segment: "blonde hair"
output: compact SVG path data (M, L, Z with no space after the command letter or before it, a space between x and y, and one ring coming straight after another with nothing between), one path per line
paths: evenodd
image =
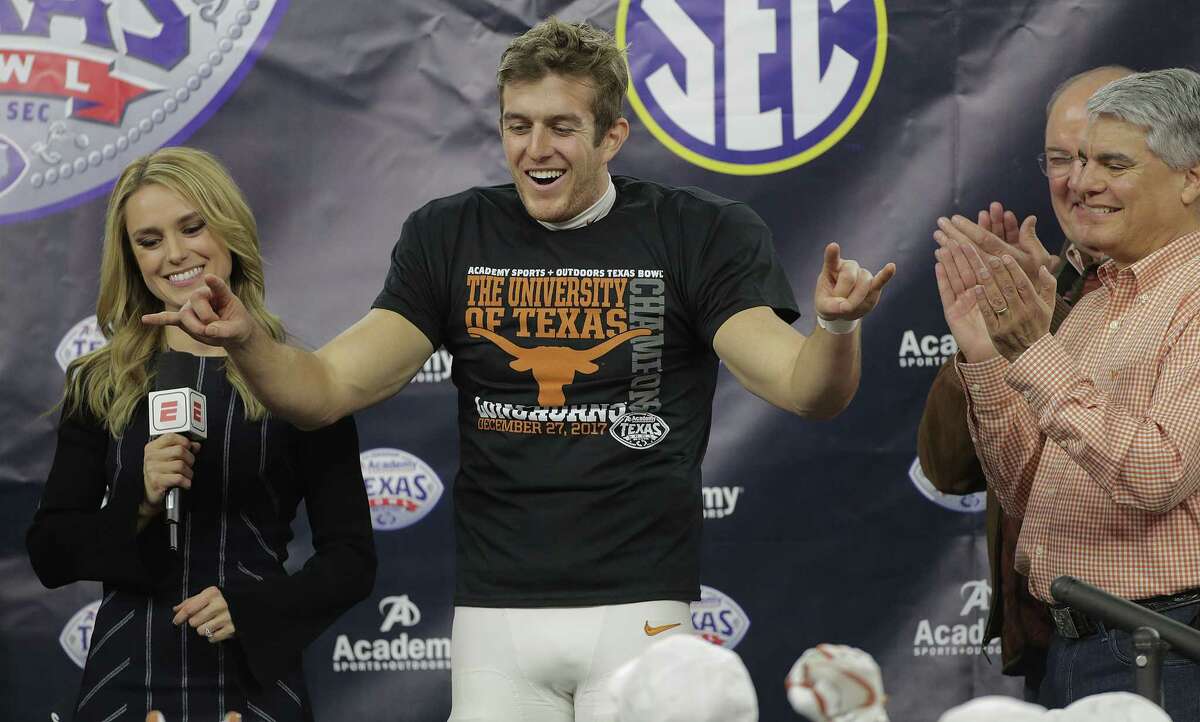
M263 267L255 220L238 186L218 160L204 151L183 147L165 147L136 160L125 169L115 183L107 208L96 313L100 332L109 340L107 345L70 363L62 402L66 415L85 410L101 420L112 435L119 436L128 424L135 407L152 388L154 376L151 360L158 351L166 348L163 327L143 325L141 316L163 310L163 304L146 286L135 259L126 227L126 205L133 194L147 185L158 185L174 192L195 209L215 236L226 244L233 258L229 285L255 321L277 341L284 341L287 335L279 319L265 308ZM226 376L242 400L248 419L260 419L267 413L233 365L225 363Z
M592 111L595 123L593 144L598 147L606 133L622 115L622 106L628 83L628 71L624 54L610 34L585 23L569 23L552 16L511 41L502 55L497 71L497 83L503 116L503 90L508 83L536 82L550 74L586 79L593 89Z

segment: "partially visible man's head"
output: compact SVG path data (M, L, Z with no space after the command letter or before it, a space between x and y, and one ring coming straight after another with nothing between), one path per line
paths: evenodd
M1089 70L1066 79L1055 90L1047 104L1047 119L1045 133L1046 166L1052 207L1065 236L1070 240L1078 242L1078 234L1071 215L1072 201L1067 179L1077 151L1084 139L1088 123L1087 100L1094 92L1113 80L1133 74L1134 70L1120 66L1104 66Z
M1082 163L1076 164L1068 180L1073 202L1072 219L1080 243L1109 255L1123 265L1134 263L1186 233L1200 229L1200 130L1200 73L1177 68L1135 74L1113 81L1096 91L1088 102L1089 124L1086 138L1077 151Z
M523 205L532 217L543 222L561 222L574 218L602 197L608 182L607 163L615 156L628 134L628 122L621 115L621 104L629 80L623 56L610 35L585 24L571 24L550 18L514 40L503 55L497 73L501 109L500 126L506 160Z

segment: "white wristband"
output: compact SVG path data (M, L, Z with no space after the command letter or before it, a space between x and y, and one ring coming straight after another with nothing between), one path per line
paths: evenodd
M836 335L840 335L852 333L859 326L859 319L846 320L844 319L837 319L829 320L825 319L818 314L816 318L817 324L827 332Z

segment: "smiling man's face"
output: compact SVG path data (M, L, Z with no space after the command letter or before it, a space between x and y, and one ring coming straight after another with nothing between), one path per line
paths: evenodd
M1084 165L1077 165L1069 177L1069 187L1072 201L1071 222L1079 244L1114 258L1121 266L1133 263L1197 227L1197 218L1193 209L1196 191L1193 173L1171 169L1146 145L1146 132L1140 127L1102 114L1089 125L1085 141L1077 151Z
M549 74L536 81L512 82L505 84L502 95L501 132L506 160L520 197L528 213L537 220L554 223L569 220L588 208L600 198L607 186L607 164L615 155L628 131L628 123L621 117L609 131L597 131L591 109L594 90L585 80ZM598 132L602 134L599 145L595 143Z

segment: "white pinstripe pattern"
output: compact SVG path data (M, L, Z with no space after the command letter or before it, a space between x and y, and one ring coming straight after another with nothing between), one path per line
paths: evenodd
M181 694L183 722L187 722L188 710L188 646L190 625L182 624L178 627L181 638L181 655L182 659L181 678ZM184 559L182 579L182 594L181 598L186 599L189 595L189 584L191 557L192 516L190 509L184 512Z
M268 429L271 416L269 412L265 414L260 426L260 455L258 477L267 493L273 508L277 515L279 512L279 501L275 491L265 476L265 468L267 456L268 440ZM270 553L275 556L273 552Z
M135 615L135 611L131 610L128 614L110 628L96 643L92 645L90 651L94 653L115 633L129 622Z
M1200 232L1183 236L1122 271L1111 262L1100 268L1101 287L1081 300L1055 335L1041 338L1011 365L1001 358L978 364L957 363L968 397L968 423L987 477L1009 515L1025 516L1017 550L1017 569L1029 575L1031 591L1042 600L1051 600L1050 584L1057 576L1069 573L1122 597L1133 599L1170 594L1200 585L1200 437Z
M182 722L188 722L188 690L189 686L188 669L188 646L190 625L181 623L179 630L181 641L181 683ZM184 512L185 531L184 536L184 559L181 586L181 599L189 598L189 584L191 560L191 546L192 514L190 508ZM206 357L200 357L197 370L197 374L194 388L198 390L202 389L206 366Z
M117 438L115 450L115 469L101 505L103 507L112 496L122 468L122 449L124 436Z
M240 560L237 564L237 569L247 576L251 577L257 581L262 581L263 577L249 570Z
M276 680L277 686L281 688L298 706L303 707L301 700L297 694L292 690L281 680Z
M227 413L223 446L223 458L220 525L218 559L218 587L225 586L226 544L228 529L228 500L230 477L230 447L234 414L239 397L237 393L232 393ZM218 710L225 710L224 692L225 688L225 646L219 643L217 647L218 667Z
M151 682L152 680L152 658L151 654L152 636L153 600L148 598L146 609L146 642L145 663L146 713L148 714L153 708L153 699Z
M112 590L108 594L104 596L97 610L95 619L98 621L102 610L111 600L115 595L116 591ZM87 660L90 661L98 648L99 644L90 644L86 657ZM93 639L95 634L95 630L93 630ZM107 633L104 637L107 638Z
M81 710L99 689L127 667L131 662L131 658L127 657L124 661L106 675L99 681L92 688L80 701L77 707L77 711Z
M117 719L127 711L128 704L123 705L103 720L100 722L112 722Z
M203 384L206 368L206 357L202 356L199 359L195 389L199 390L203 388Z
M244 522L251 531L258 542L263 549L269 555L276 561L279 561L278 556L266 543L260 532L250 519L244 510L241 510L240 516Z
M252 703L248 701L246 703L249 710L253 712L260 718L266 722L275 722L275 720L265 712Z

